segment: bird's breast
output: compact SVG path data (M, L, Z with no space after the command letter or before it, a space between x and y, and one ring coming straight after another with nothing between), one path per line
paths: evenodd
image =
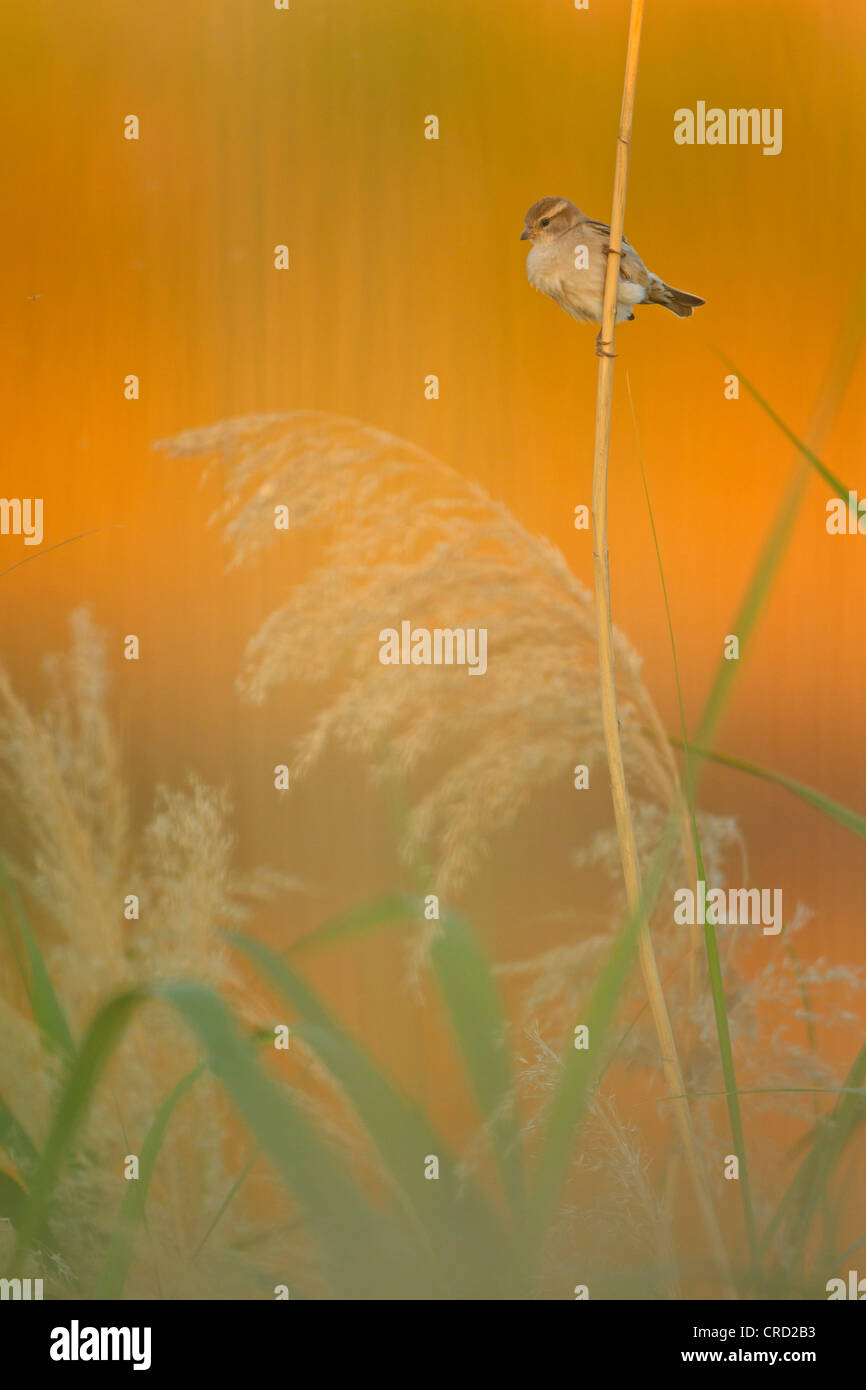
M552 258L546 252L546 247L533 246L528 254L526 264L527 276L531 285L542 292L550 294L559 288L561 281L561 268L557 267Z

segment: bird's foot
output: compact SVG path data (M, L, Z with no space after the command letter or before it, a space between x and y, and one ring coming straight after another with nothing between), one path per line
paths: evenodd
M616 358L618 354L607 350L613 346L612 342L602 339L601 333L599 333L596 340L596 355L600 357Z

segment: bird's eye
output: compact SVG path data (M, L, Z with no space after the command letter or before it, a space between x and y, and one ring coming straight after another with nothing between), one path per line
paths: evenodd
M543 218L540 222L540 226L544 227L548 226L550 219L548 218Z

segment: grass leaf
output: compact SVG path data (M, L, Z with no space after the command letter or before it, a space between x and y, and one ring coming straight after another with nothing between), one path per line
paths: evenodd
M848 501L849 488L826 467L814 451L807 446L785 422L762 395L751 381L722 353L716 350L724 363L736 374L751 396L793 446L841 499Z
M582 1020L589 1028L590 1048L584 1049L567 1048L550 1103L542 1122L538 1154L530 1191L530 1240L534 1248L538 1246L565 1178L576 1132L584 1117L597 1075L603 1069L605 1044L616 1015L621 993L634 959L642 920L657 896L664 876L671 840L677 836L676 826L669 821L661 848L654 857L644 878L641 904L627 918L610 951Z
M794 1278L801 1262L806 1241L815 1212L828 1185L831 1172L857 1128L866 1116L866 1043L864 1043L853 1062L842 1088L842 1093L828 1116L820 1119L813 1129L813 1142L794 1178L779 1203L762 1239L762 1249L767 1251L779 1230L785 1230L785 1267Z
M288 948L286 955L292 959L302 959L328 947L365 934L369 931L383 926L423 919L423 902L417 896L409 894L391 894L371 900L338 915L301 937Z
M0 1170L0 1219L9 1220L14 1227L18 1227L28 1199L27 1191L7 1173Z
M204 1234L191 1255L191 1261L197 1259L202 1250L234 1200L250 1173L258 1156L258 1149L254 1151L232 1184L209 1224Z
M1 1095L0 1098L0 1146L25 1177L38 1160L38 1153L29 1136L17 1119Z
M182 982L139 987L106 1003L91 1025L67 1077L31 1185L30 1197L21 1222L12 1266L17 1269L42 1226L65 1160L70 1152L97 1083L133 1011L150 999L162 999L174 1007L206 1048L210 1063L287 1186L310 1215L320 1244L325 1270L338 1297L365 1298L398 1298L413 1267L412 1252L403 1232L368 1204L351 1177L316 1135L288 1094L261 1071L222 1001L206 987Z
M72 1063L60 1096L42 1154L33 1172L30 1188L30 1199L19 1229L18 1240L13 1258L13 1265L16 1271L36 1233L41 1229L63 1165L85 1113L96 1084L132 1012L145 996L144 991L133 991L116 998L104 1007L89 1030L79 1053Z
M752 1263L757 1260L757 1232L751 1194L751 1182L725 995L720 956L714 926L709 922L704 923L704 939L721 1065L726 1089L726 1099L733 1147L739 1163L739 1191L743 1209L745 1229ZM684 793L688 804L699 881L707 881L699 830L686 727L685 708L680 679L675 635L660 547L639 438L635 413L629 384L629 394L640 468L659 572L668 629L681 725L682 743L685 759Z
M47 1045L70 1058L75 1055L75 1046L66 1016L54 990L35 937L14 883L0 857L0 880L11 902L20 937L23 943L29 969L25 974L25 981L34 1018ZM14 942L14 933L7 920L7 929Z
M520 1135L513 1075L507 1040L507 1025L497 984L486 955L468 924L458 913L447 911L431 949L432 961L465 1066L489 1130L505 1188L515 1215L522 1210L524 1193Z
M785 775L738 757L689 744L690 754L742 772L783 788L862 838L866 839L866 818L808 785ZM682 748L682 740L671 737L671 744Z
M386 1078L362 1049L336 1022L306 983L280 957L260 943L233 933L232 942L252 960L305 1021L292 1030L319 1054L346 1095L378 1149L393 1183L405 1199L451 1287L451 1296L472 1297L470 1290L494 1286L507 1272L504 1235L487 1206L459 1172L456 1160L425 1115ZM425 1177L425 1159L434 1154L439 1160L439 1180L431 1181Z
M177 1106L204 1070L204 1064L200 1064L180 1080L161 1104L149 1129L139 1156L139 1174L137 1179L128 1182L117 1222L100 1276L92 1296L96 1299L121 1299L133 1252L138 1228L143 1217L151 1180L169 1123Z

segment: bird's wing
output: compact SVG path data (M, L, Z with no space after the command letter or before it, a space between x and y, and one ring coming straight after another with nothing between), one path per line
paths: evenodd
M623 237L622 244L622 255L620 259L620 278L645 286L649 283L650 275L639 256ZM592 219L584 219L583 225L590 227L602 236L605 249L609 243L610 231L609 225Z

